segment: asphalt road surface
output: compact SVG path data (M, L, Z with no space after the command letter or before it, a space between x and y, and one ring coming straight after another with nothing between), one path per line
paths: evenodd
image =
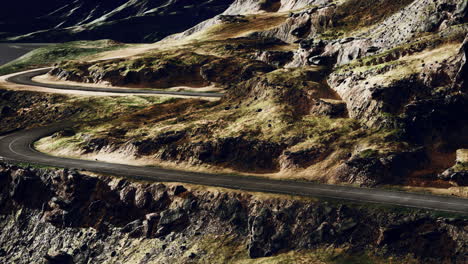
M15 132L0 138L0 157L7 160L32 163L50 166L81 169L101 173L106 173L133 179L163 182L179 182L221 187L250 191L276 193L294 195L329 198L360 202L365 202L444 211L468 215L468 199L453 197L391 191L379 189L361 188L319 184L307 182L270 180L265 178L216 174L198 173L164 169L152 167L143 167L102 162L64 158L51 156L36 151L33 147L33 143L39 139L71 126L72 123L62 123L47 127L37 128L25 131Z
M0 66L14 60L31 51L38 48L49 45L51 44L31 43L0 43Z
M56 84L49 84L36 82L31 79L35 77L41 75L45 74L51 69L40 69L40 70L25 72L27 73L21 73L8 78L7 81L18 84L32 86L41 87L64 90L86 91L91 92L105 92L110 93L133 94L143 94L166 95L188 96L195 97L199 97L220 98L224 95L220 93L194 92L184 92L157 90L144 89L132 88L107 88L89 87L68 85Z

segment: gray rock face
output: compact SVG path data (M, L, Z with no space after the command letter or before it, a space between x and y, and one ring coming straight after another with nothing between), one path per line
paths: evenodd
M133 183L123 179L96 178L65 170L50 170L22 169L9 165L1 164L0 169L0 261L6 263L94 263L106 261L126 263L131 260L146 263L161 261L173 263L184 263L186 251L197 248L197 242L200 236L226 234L246 244L247 252L253 259L291 250L312 249L329 245L347 247L351 250L359 250L365 247L370 250L386 250L388 255L400 255L413 254L423 263L462 263L467 253L466 244L468 240L467 221L437 218L421 212L406 212L329 204L325 202L296 201L282 198L258 199L248 194L226 193L190 190L178 195L169 194L171 188L161 184ZM16 188L18 181L25 181L29 178L30 191L21 200L13 199L10 190ZM192 253L192 258L203 258L206 253L201 251ZM147 254L134 255L137 248ZM35 207L30 204L42 204ZM60 218L49 217L55 215Z
M235 15L252 14L256 13L262 10L262 7L260 1L248 0L235 0L223 14L224 15Z
M267 31L254 33L255 36L270 37L278 38L286 42L291 43L306 39L315 37L318 33L322 33L333 26L336 5L321 5L320 7L316 7L293 13L289 17L283 24L276 28Z
M345 39L340 42L333 44L329 47L327 47L323 55L331 57L336 56L336 65L342 65L347 64L355 60L365 56L369 54L368 50L372 47L373 43L370 39L356 39Z
M327 0L281 0L281 6L279 10L277 10L281 12L284 11L290 11L302 9L308 6L317 5L324 5L329 3L333 1Z
M345 182L357 184L364 186L373 186L382 183L397 183L404 179L409 172L422 168L429 159L423 149L415 149L415 150L407 152L391 154L380 158L378 154L366 156L356 156L352 157L335 171L337 179L341 182Z
M452 0L445 0L437 3L435 7L425 3L428 1L416 1L382 22L373 27L369 30L354 37L345 38L339 41L334 41L328 44L326 48L321 50L323 54L319 54L316 48L312 47L301 47L296 53L296 61L291 65L300 66L314 64L312 60L307 60L314 56L321 55L321 57L334 57L337 65L347 64L360 58L371 55L377 52L381 52L412 41L418 33L433 32L447 29L448 25L452 26L462 23L461 15L455 12L450 6L455 7ZM335 6L326 6L320 9L314 8L310 10L295 14L283 25L290 30L273 29L268 35L272 37L278 37L283 40L290 42L314 37L328 28L333 28L335 17ZM428 21L427 14L434 14L438 28L427 28L432 22ZM449 10L445 16L441 16L439 10L445 10ZM282 35L280 32L286 32Z
M443 95L437 92L438 88L449 92L462 89L464 82L459 72L464 72L463 52L455 53L446 59L439 61L421 61L420 64L422 69L413 73L404 73L410 69L399 65L399 58L429 49L431 44L415 44L404 50L389 52L382 56L376 56L362 64L363 71L355 72L346 70L332 73L327 80L330 85L347 104L347 109L351 117L365 121L368 126L383 126L382 121L376 113L387 113L396 114L400 112L405 105L416 99L426 99ZM359 61L359 59L368 55L366 51L372 46L372 40L354 40L345 44L328 45L323 53L336 58L336 65ZM398 71L399 67L404 70L402 76L386 83L372 82L377 76L384 76L393 70ZM296 56L297 61L304 61L304 57L308 56L307 52L302 51L302 57ZM466 34L463 30L454 35ZM381 67L372 67L372 65L381 65ZM326 49L333 46L337 48Z
M383 21L354 37L350 37L328 43L327 47L317 50L316 46L308 47L303 46L296 52L294 61L288 66L293 67L308 65L326 65L331 60L333 64L340 65L347 64L360 58L384 51L413 41L417 34L444 30L451 26L466 22L466 5L464 1L445 0L432 2L427 0L419 0L412 3ZM332 29L339 19L336 13L336 6L326 4L318 8L316 7L307 10L292 14L288 20L280 27L267 32L255 33L262 35L279 38L287 42L295 42L306 39L311 39L328 29ZM331 58L324 63L324 58Z
M405 8L388 18L370 31L365 34L371 36L375 35L375 42L381 43L387 47L393 47L402 44L415 37L418 33L429 32L433 32L445 29L447 26L459 24L466 20L466 1L450 0L439 0L435 1L429 0L416 0Z
M186 161L196 164L228 164L232 167L243 171L247 171L256 169L266 171L274 171L279 167L277 159L285 147L284 145L265 141L255 140L251 140L241 137L230 137L218 139L211 141L197 142L177 145L172 142L161 143L156 140L147 140L134 143L137 149L137 153L146 155L153 154L157 159L175 161L173 160Z

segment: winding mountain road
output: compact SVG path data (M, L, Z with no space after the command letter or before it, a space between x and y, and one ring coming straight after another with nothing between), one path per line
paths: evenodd
M85 160L57 157L38 152L33 146L36 141L73 125L71 121L46 127L36 128L29 130L16 132L0 137L0 160L24 162L50 166L81 169L94 172L111 174L128 178L139 180L170 182L179 182L228 188L249 191L328 198L346 200L356 202L365 202L450 212L468 215L468 199L454 197L392 191L379 189L362 188L343 186L319 184L308 182L273 180L261 177L200 173L181 171L151 167L144 167ZM140 89L102 88L39 83L32 80L33 77L45 74L50 69L40 69L10 76L7 81L16 84L56 89L114 93L129 94L159 94L204 97L222 97L222 94L210 93L163 91Z
M182 96L197 97L216 98L220 98L224 95L221 93L195 92L174 91L164 90L157 90L133 88L106 88L79 86L59 84L42 83L32 80L34 77L46 74L51 68L45 68L32 71L24 72L14 75L6 79L6 81L11 83L30 86L63 90L70 90L92 92L117 93L122 94L134 94L157 95L169 95Z
M58 167L83 169L88 171L111 174L128 178L140 180L168 182L179 182L220 187L250 191L275 193L293 195L330 198L359 202L375 203L434 210L450 212L468 215L468 199L454 197L392 191L377 189L318 184L309 182L283 181L256 177L188 172L150 167L143 167L85 160L72 159L52 156L36 151L33 146L34 142L41 138L52 134L65 128L72 126L72 122L68 122L13 133L0 138L0 155L3 159L20 162L25 162Z

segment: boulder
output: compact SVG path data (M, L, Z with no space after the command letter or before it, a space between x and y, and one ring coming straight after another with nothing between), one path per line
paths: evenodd
M172 210L166 210L161 213L158 225L158 229L155 235L157 237L164 236L168 234L173 231L177 232L181 232L183 230L189 225L190 221L187 213L183 209L179 208Z
M452 168L450 168L438 175L438 179L439 178L446 181L450 181L455 183L459 186L468 186L468 171L457 171Z
M178 186L175 186L173 191L173 195L177 196L177 195L187 192L187 190L184 186L180 185L176 185Z
M294 53L291 51L261 51L257 53L255 57L259 60L264 62L270 65L272 65L276 67L282 67L291 61L293 57Z

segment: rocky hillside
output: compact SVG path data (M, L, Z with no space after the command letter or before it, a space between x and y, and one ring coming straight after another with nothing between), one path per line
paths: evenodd
M198 90L213 87L227 95L218 103L202 103L198 100L177 101L123 116L106 124L77 127L75 136L61 139L61 148L51 147L51 139L43 141L44 151L68 153L73 156L104 159L111 154L119 156L122 160L143 159L149 164L184 165L199 169L245 172L282 178L286 177L334 183L348 183L369 186L388 184L436 188L466 196L466 162L457 158L457 153L468 148L468 94L465 80L468 33L468 9L466 1L444 0L430 1L426 0L372 1L345 0L275 1L236 0L221 14L156 44L157 48L134 57L104 60L93 62L67 61L57 64L49 74L60 80L134 87Z
M77 125L35 142L35 148L48 154L86 159L221 173L355 185L421 191L468 197L468 9L467 0L214 0L197 2L180 0L154 1L56 1L28 4L33 8L26 10L24 1L18 1L0 10L2 38L36 41L43 40L58 41L79 38L111 38L124 41L152 41L165 38L154 44L121 46L110 41L92 43L114 43L110 49L92 51L93 57L70 56L68 60L50 59L62 54L76 54L85 41L41 51L39 65L54 63L50 72L42 80L164 90L217 92L225 95L219 100L136 96L106 97L55 95L34 92L0 91L0 133L71 119ZM466 217L419 210L339 201L243 192L199 186L134 181L131 174L126 179L74 170L34 168L27 164L0 164L0 263L319 263L338 264L361 263L467 263L468 227Z
M239 193L231 191L206 189L199 187L170 184L135 182L117 178L89 176L75 171L22 168L0 163L0 262L6 263L244 263L248 260L264 257L261 263L288 263L301 259L308 263L372 263L448 263L462 263L466 260L468 237L466 220L457 220L439 217L423 212L372 206L340 205L332 201L323 201L292 197Z
M0 12L0 41L27 42L60 42L76 40L86 40L109 39L124 42L153 42L172 34L182 31L202 21L222 12L231 4L233 0L207 0L194 2L189 0L164 0L160 1L138 0L87 0L71 1L49 0L39 2L21 0L17 1L10 1L2 5Z

